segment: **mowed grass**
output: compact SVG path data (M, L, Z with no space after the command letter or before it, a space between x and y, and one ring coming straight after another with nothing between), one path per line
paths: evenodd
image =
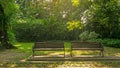
M21 43L16 43L15 46L19 49L12 49L4 50L0 51L0 67L16 67L14 68L19 67L32 67L32 68L36 67L51 68L51 67L54 68L59 68L64 67L64 68L68 67L72 67L70 68L75 67L73 68L78 67L94 67L92 68L97 67L109 67L107 68L114 67L120 67L120 62L110 61L112 62L96 61L78 61L80 62L76 61L77 62L73 61L59 61L51 63L32 63L26 60L28 57L32 55L32 45L33 47L34 43L23 43L19 42ZM120 48L114 48L108 47L104 47L105 49L105 56L111 56L120 57ZM88 55L91 54L96 54L95 52L89 51L73 51L74 56L75 55L84 54L86 55L87 53ZM70 42L65 42L64 45L65 45L66 55L70 55ZM62 53L61 51L47 52L49 51L45 52L43 51L38 53L39 56L39 53L45 55L52 53L54 53L56 55L55 53L59 54L63 54ZM96 52L98 52L97 50Z

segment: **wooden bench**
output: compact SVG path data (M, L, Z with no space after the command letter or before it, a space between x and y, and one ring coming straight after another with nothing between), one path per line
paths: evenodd
M104 54L103 53L104 49L102 44L101 43L93 42L71 42L71 58L72 56L72 51L75 50L99 50L100 52L100 56L102 56L103 58Z
M60 43L48 42L35 42L35 43L32 50L33 52L33 58L35 55L35 51L56 51L60 50L64 51L64 58L65 56L65 52L64 43Z

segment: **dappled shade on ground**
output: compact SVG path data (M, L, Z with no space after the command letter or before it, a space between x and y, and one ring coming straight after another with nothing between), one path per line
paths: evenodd
M36 63L37 62L33 63L35 62L26 61L28 57L32 55L32 48L31 50L33 43L18 43L14 46L18 47L18 49L14 49L4 50L0 51L0 67L49 67L47 68L54 67L58 68L65 67L93 67L91 66L96 67L120 67L120 62L114 61L107 62L106 60L106 62L102 61L53 61L53 62L51 61L44 63L45 62L39 63L40 62ZM120 57L120 49L118 48L105 47L105 54L106 58L108 56L116 57ZM54 55L61 54L61 52L53 52L49 53L51 52L45 52L47 53L43 53L43 55L46 54L52 54ZM66 49L66 55L69 55L69 49ZM75 55L80 53L78 52L80 51L75 51L74 53ZM64 44L68 46L66 48L69 48L69 45L68 44L70 43L66 43ZM87 53L89 52L84 52ZM91 54L91 51L90 52Z

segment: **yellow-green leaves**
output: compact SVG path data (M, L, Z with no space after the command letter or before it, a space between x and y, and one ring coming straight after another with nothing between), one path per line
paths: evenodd
M73 6L77 6L75 7L79 6L80 0L71 0Z
M16 13L16 12L19 8L19 7L17 4L16 5L14 0L3 0L5 1L1 0L0 1L0 3L4 9L5 14L6 16L10 16L15 13Z
M81 29L81 25L80 21L69 21L67 24L67 28L70 32L71 31L75 29Z

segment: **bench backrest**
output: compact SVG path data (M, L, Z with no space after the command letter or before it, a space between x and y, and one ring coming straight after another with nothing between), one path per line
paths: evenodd
M64 48L64 43L61 42L61 43L47 42L35 42L34 48Z
M75 48L103 48L103 45L101 43L95 42L71 42L71 44L72 46L70 47Z

